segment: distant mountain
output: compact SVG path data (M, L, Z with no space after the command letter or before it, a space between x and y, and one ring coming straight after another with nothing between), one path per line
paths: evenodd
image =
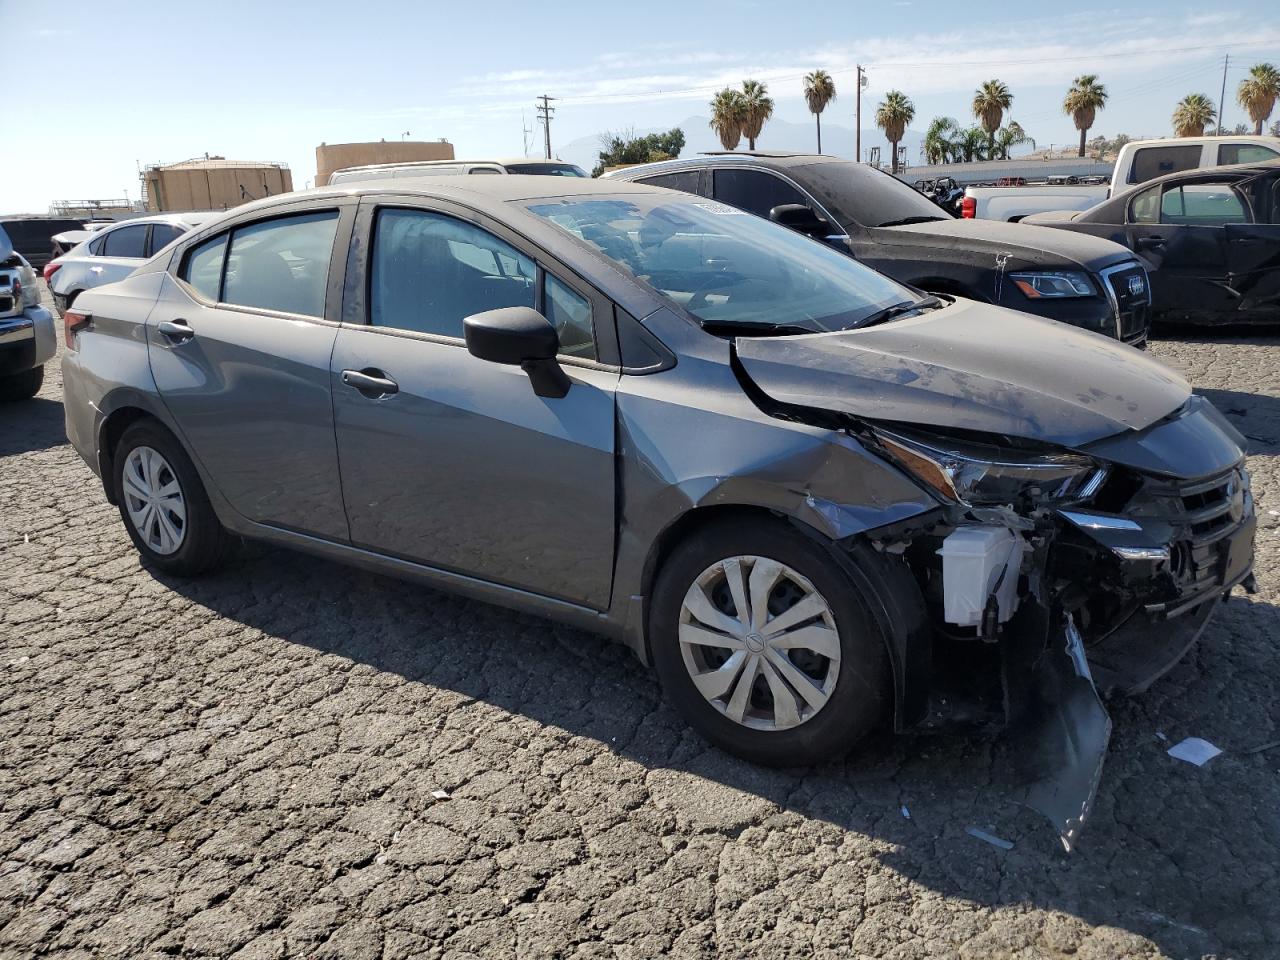
M766 124L756 146L760 150L799 151L812 152L817 149L814 123L794 123L773 118ZM722 149L705 116L692 116L677 124L685 133L686 146L681 155L685 157ZM589 171L596 165L601 147L598 134L570 141L553 151L563 160L574 163ZM823 120L823 153L851 158L854 154L855 144L854 128ZM880 146L884 164L888 162L888 144L879 128L863 128L862 145L864 153L871 147ZM908 130L902 142L907 148L906 157L911 166L922 163L920 155L921 134ZM635 130L637 136L666 131L670 127ZM745 139L739 146L740 151L746 149Z

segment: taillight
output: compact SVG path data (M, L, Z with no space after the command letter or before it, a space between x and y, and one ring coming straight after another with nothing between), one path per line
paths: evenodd
M76 349L75 334L88 327L92 320L92 315L68 310L63 314L64 336L64 343L67 348L72 350Z
M961 214L962 218L976 218L976 199L972 197L967 196L963 198L961 205Z
M61 268L62 264L53 262L49 262L43 269L42 275L46 283L50 282L54 274Z

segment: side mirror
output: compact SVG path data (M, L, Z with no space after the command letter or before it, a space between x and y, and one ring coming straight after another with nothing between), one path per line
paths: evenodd
M830 232L830 224L823 218L819 216L809 207L803 204L784 204L771 208L770 219L774 222L805 234L812 235L820 235Z
M556 360L559 344L558 335L553 325L541 314L529 307L512 307L491 310L464 318L464 335L468 351L479 359L506 365L519 365L529 376L536 394L545 397L559 398L567 394L571 382Z

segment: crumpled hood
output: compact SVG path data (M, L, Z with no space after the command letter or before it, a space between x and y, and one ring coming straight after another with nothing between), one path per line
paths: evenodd
M912 243L922 242L931 237L940 238L940 245L975 250L1011 253L1031 263L1051 266L1060 261L1068 261L1094 271L1119 262L1134 259L1133 253L1117 243L1094 236L1024 223L1012 223L983 219L949 219L882 229L887 233L912 234Z
M874 420L1010 435L1075 447L1129 430L1142 430L1180 408L1191 394L1185 380L1146 354L1102 336L998 307L961 300L946 308L860 330L780 338L736 338L735 349L744 371L765 395L780 403L837 412Z

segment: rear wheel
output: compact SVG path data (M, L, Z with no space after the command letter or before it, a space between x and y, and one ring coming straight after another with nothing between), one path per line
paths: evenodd
M223 560L231 541L217 518L191 460L168 431L154 420L141 420L126 429L113 456L115 490L120 512L129 536L148 563L167 572L190 577L213 568Z
M34 396L42 386L44 374L43 366L39 366L29 370L0 378L0 400L7 401L18 401L28 399Z
M715 745L751 761L778 766L803 766L843 755L885 715L891 699L890 675L883 640L855 587L823 546L779 524L762 523L754 525L715 525L698 532L674 552L659 575L650 616L653 660L667 694L692 726Z

